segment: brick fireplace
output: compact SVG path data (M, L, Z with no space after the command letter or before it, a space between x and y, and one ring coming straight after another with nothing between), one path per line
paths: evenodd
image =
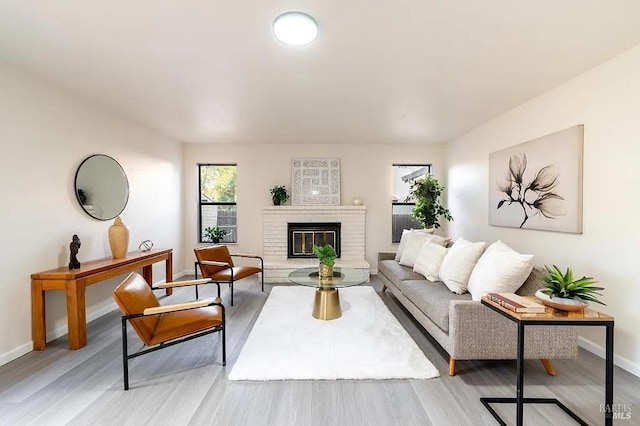
M350 267L369 270L370 266L365 257L366 206L274 206L263 208L263 249L265 282L288 282L288 274L295 269L312 266L317 266L318 262L316 257L290 257L288 244L291 224L305 225L307 231L314 232L314 228L322 228L313 225L328 224L339 230L340 256L336 262L336 266ZM328 229L319 231L319 238L331 238L322 234Z

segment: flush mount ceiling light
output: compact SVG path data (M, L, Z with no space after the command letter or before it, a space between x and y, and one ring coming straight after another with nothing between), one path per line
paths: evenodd
M273 27L273 32L276 38L284 43L291 45L300 46L311 43L316 38L318 31L317 22L310 16L301 12L287 12L280 15L274 20Z

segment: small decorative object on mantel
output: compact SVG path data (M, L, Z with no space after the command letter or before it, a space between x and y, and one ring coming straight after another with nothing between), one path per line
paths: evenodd
M111 225L108 231L110 248L114 259L120 259L126 257L129 241L129 228L124 224L119 216L117 216L114 221L113 225Z
M153 242L150 240L145 240L140 243L139 248L140 251L145 252L150 251L153 247Z
M81 265L77 258L77 254L81 246L81 242L78 235L74 234L72 238L72 242L70 244L70 261L68 265L69 269L79 269Z
M319 275L321 279L333 277L333 266L335 265L336 253L335 249L330 245L321 246L313 245L313 252L318 258L320 263L319 268Z
M221 242L222 240L228 233L226 229L216 226L210 226L204 229L204 234L205 238L210 242L217 244Z
M541 277L546 282L546 288L538 290L535 295L546 305L560 310L571 311L577 311L582 310L589 305L589 301L605 305L594 296L602 296L597 292L605 288L593 286L598 282L591 277L584 277L574 280L572 268L568 267L564 275L557 266L550 267L545 266L547 273Z
M352 205L355 206L361 206L363 205L363 201L357 194L352 200Z
M272 201L274 206L284 205L289 198L289 195L285 186L283 185L276 185L269 190L272 196Z

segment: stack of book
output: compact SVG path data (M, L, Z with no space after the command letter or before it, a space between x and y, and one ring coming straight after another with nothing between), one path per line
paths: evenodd
M545 313L545 306L526 298L513 293L490 293L486 296L494 302L508 309L518 313Z

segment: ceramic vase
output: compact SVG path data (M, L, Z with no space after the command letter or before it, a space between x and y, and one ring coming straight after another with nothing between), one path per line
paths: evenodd
M352 205L355 206L361 206L363 205L363 201L357 194L353 199L352 201Z
M108 229L109 242L112 253L113 259L120 259L126 257L129 241L129 228L124 224L119 215Z

